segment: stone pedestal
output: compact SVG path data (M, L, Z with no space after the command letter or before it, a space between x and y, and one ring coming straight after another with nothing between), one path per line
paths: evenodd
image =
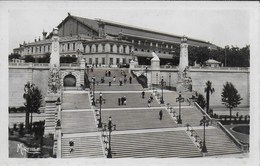
M57 99L62 95L58 94L48 94L46 98L45 99L46 104L45 109L45 135L50 134L55 134L56 119L58 108L57 104L56 106Z

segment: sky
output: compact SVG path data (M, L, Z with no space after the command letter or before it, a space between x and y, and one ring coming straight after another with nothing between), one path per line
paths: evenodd
M57 26L61 21L67 17L67 13L69 12L73 15L92 19L97 18L127 24L133 26L150 29L180 36L185 35L189 37L211 42L212 43L222 47L229 45L243 47L250 44L249 36L250 28L250 15L249 11L240 6L238 7L223 7L216 5L212 5L208 6L204 5L192 5L194 6L181 5L170 2L161 3L143 2L130 2L126 3L118 2L82 2L74 3L66 2L60 3L43 2L39 3L26 3L26 5L21 5L17 2L15 6L8 10L9 34L9 53L12 52L12 49L17 47L24 42L33 42L35 38L42 37L42 33L43 29L48 32L51 32L53 28Z

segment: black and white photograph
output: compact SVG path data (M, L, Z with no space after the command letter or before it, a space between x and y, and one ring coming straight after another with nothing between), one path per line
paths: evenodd
M1 50L1 70L3 74L1 85L1 140L2 144L1 157L6 165L107 165L246 165L259 165L259 34L259 2L212 2L120 1L41 1L19 1L15 2L0 2Z

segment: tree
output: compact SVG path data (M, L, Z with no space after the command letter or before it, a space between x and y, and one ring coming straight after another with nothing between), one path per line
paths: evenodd
M42 104L43 97L40 90L33 84L29 82L25 85L24 90L24 94L23 96L25 100L26 113L25 126L25 127L28 132L29 126L29 115L31 112L31 125L32 123L32 116L33 112L38 112L38 111Z
M31 55L26 55L24 59L26 63L27 62L33 62L34 63L35 62L35 58Z
M213 87L212 89L212 82L211 81L207 81L206 84L205 92L206 94L206 112L208 113L209 112L209 108L210 94L211 92L211 94L215 91Z
M226 83L223 88L221 96L222 98L222 104L223 104L228 108L230 109L230 120L231 122L232 112L232 108L234 108L238 106L241 102L239 101L243 100L238 93L237 89L234 86L231 82L226 82Z
M21 55L16 53L11 53L8 57L10 62L11 61L13 60L11 59L20 59L21 57Z
M202 94L198 94L197 102L200 106L203 110L204 109L206 105L206 102L204 96Z

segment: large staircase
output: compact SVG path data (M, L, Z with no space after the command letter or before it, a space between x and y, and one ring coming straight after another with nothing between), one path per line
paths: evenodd
M102 146L100 136L81 136L83 137L64 138L62 138L62 158L73 158L78 157L97 158L102 158L106 157L104 155ZM70 150L69 141L72 139L74 142L74 151L70 152Z
M145 129L166 128L172 128L177 126L168 113L165 109L162 109L163 113L163 117L161 121L159 118L159 113L160 109L144 109L134 110L128 109L130 110L106 110L102 112L102 120L105 122L109 121L108 120L109 116L111 116L113 120L113 123L117 125L116 128L118 130L128 130Z
M206 146L208 151L207 156L225 155L232 154L242 153L240 149L219 129L217 128L213 129L206 129ZM197 130L195 131L199 134L200 138L203 138L203 130Z
M167 131L163 132L150 132L144 133L122 134L112 134L112 152L115 153L112 158L127 158L131 157L138 158L146 158L155 157L159 158L180 157L185 158L190 157L188 158L195 157L200 157L201 155L199 150L191 141L187 134L183 131Z
M63 110L80 109L85 109L90 108L89 96L88 95L85 91L85 93L83 92L79 93L81 92L72 92L64 91L62 99L63 99L62 108Z
M187 123L192 126L200 126L200 120L202 120L203 116L201 112L198 112L200 111L192 107L188 106L183 106L181 109L181 114L182 122L183 124L187 124ZM179 108L175 107L174 110L178 113Z
M62 121L61 119L62 125L62 133L78 133L93 132L97 131L96 124L93 111L78 111L74 110L76 111L64 112L66 111L62 112Z

